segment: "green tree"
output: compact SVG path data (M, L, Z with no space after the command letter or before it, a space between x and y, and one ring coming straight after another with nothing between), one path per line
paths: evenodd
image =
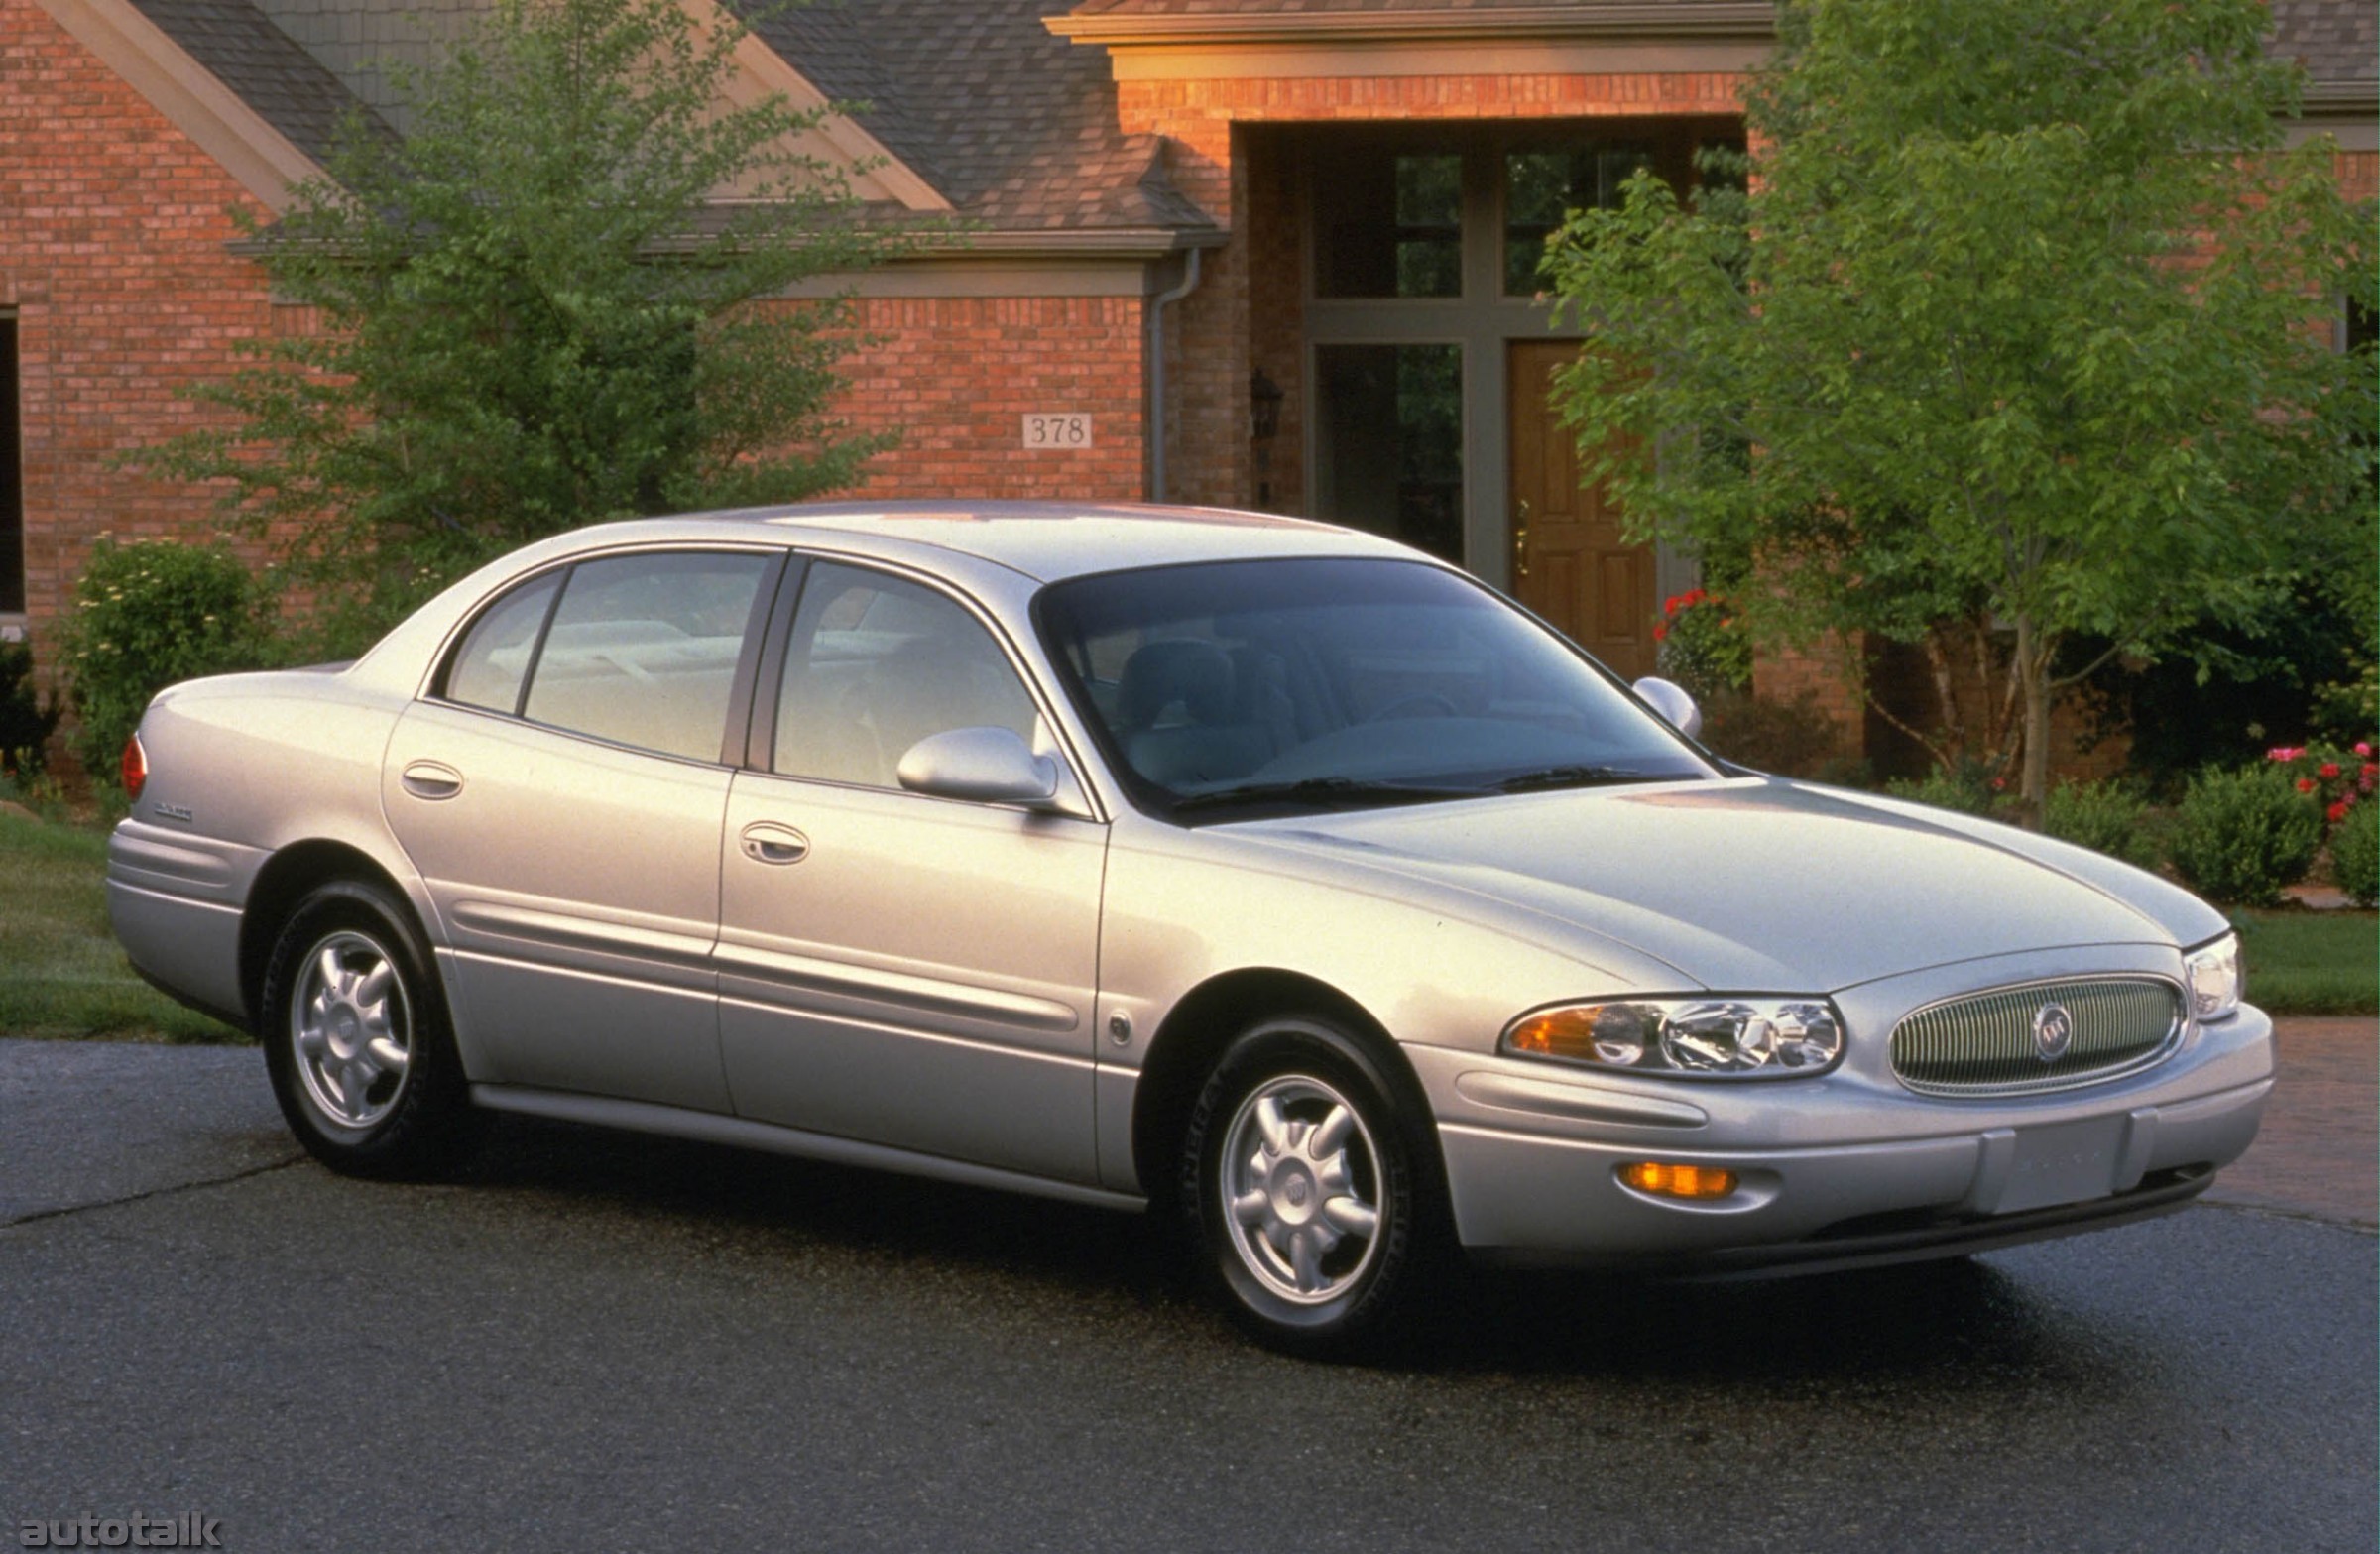
M2344 297L2373 298L2372 215L2340 197L2326 140L2285 146L2303 72L2266 59L2261 0L1784 0L1776 56L1747 92L1748 158L1687 199L1640 174L1617 209L1577 212L1550 245L1546 274L1592 346L1558 389L1595 474L1610 481L1640 538L1657 534L1709 553L1751 558L1761 581L1740 600L1749 627L1771 642L1863 632L1925 645L1946 691L1953 662L1981 664L2004 714L1935 744L1947 770L1971 739L2004 771L2021 753L2022 792L2036 816L2047 794L2053 701L2117 656L2188 652L2200 622L2251 623L2300 574L2338 564L2370 568L2374 361L2336 352L2329 329ZM2083 638L2100 644L2085 662L2063 651Z
M775 97L737 105L725 98L737 33L700 30L675 0L500 0L434 66L391 71L405 105L401 137L351 123L321 179L301 185L277 224L250 227L279 298L318 309L318 331L247 342L252 364L197 396L233 413L226 427L188 434L145 456L173 478L227 480L225 507L284 551L292 581L320 607L334 637L352 646L466 568L525 539L610 517L796 499L845 484L885 439L852 435L826 416L852 320L847 298L774 307L761 301L810 277L847 273L883 259L897 242L862 220L839 171L796 150L796 138L824 117Z

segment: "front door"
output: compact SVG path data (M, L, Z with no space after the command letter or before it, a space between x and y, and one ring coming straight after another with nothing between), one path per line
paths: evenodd
M813 562L802 586L774 714L771 771L737 773L728 804L721 874L720 1045L737 1112L760 1121L1063 1180L1095 1181L1093 1011L1106 829L1090 820L912 793L897 780L899 759L918 740L953 728L992 725L1038 737L1038 709L990 631L951 598L918 583L838 562Z
M1655 671L1656 644L1651 632L1658 618L1654 551L1649 544L1628 544L1621 536L1619 510L1601 487L1583 486L1574 436L1551 404L1554 371L1576 359L1578 345L1559 341L1512 341L1508 347L1508 401L1510 420L1513 595L1522 605L1540 615L1623 678L1631 680Z

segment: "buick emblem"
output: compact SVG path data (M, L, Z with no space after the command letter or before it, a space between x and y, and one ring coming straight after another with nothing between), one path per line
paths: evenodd
M2053 1002L2042 1006L2033 1018L2032 1027L2035 1046L2040 1058L2046 1063L2055 1062L2070 1049L2073 1033L2073 1016L2063 1005Z

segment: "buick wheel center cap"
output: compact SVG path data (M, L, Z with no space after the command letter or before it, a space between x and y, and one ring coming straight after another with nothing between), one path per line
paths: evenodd
M2054 1002L2045 1004L2037 1012L2031 1024L2037 1053L2045 1063L2054 1062L2069 1050L2073 1035L2073 1016L2064 1006Z

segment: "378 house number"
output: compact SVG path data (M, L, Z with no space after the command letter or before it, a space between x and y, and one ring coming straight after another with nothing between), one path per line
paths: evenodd
M1092 418L1089 414L1066 413L1028 413L1022 417L1022 446L1028 450L1069 450L1088 449L1092 444Z

